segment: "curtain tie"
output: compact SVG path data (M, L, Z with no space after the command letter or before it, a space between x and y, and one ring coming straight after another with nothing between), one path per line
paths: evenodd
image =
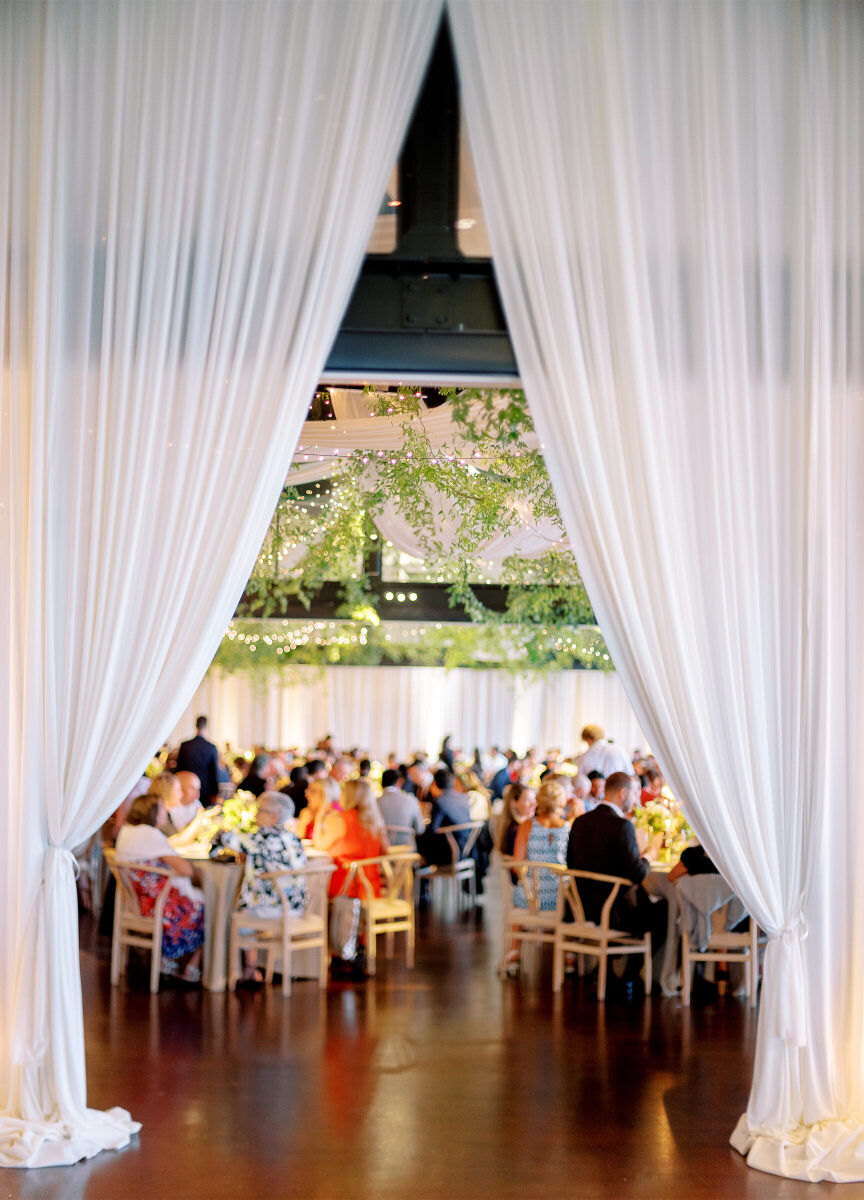
M77 860L71 850L63 845L48 841L46 848L46 856L52 852L59 855L61 860L67 862L71 867L76 881L80 876L80 867Z
M806 977L803 953L803 943L808 936L809 930L803 911L799 911L794 917L770 936L765 955L765 976L763 988L763 1006L768 1034L794 1047L802 1047L807 1044Z

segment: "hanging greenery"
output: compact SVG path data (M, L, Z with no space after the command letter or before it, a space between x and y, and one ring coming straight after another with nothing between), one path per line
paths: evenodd
M531 560L515 555L501 563L499 581L508 591L504 613L487 609L475 590L476 581L491 582L481 552L491 538L540 525L561 528L560 514L522 390L445 389L456 434L451 445L433 444L423 419L427 411L417 390L399 388L394 394L367 389L370 415L404 415L403 440L398 450L372 453L361 449L339 459L328 482L292 487L289 476L238 614L266 618L282 610L287 599L297 598L306 606L325 583L337 583L341 590L340 615L348 619L360 606L374 613L376 599L364 570L364 557L383 543L375 524L386 504L394 504L423 550L425 580L449 584L450 604L463 606L474 625L444 635L407 648L394 646L368 625L364 639L339 647L339 662L397 661L443 661L450 665L490 665L485 655L521 670L576 665L612 669L574 558L564 540L550 540L549 550ZM313 642L284 649L279 661L333 661L333 649ZM221 665L227 666L232 651L223 645Z
M577 665L590 669L610 669L608 654L599 629L584 627L561 634L550 627L533 629L511 624L412 624L408 622L372 623L367 613L365 619L299 622L283 620L233 620L212 664L226 674L238 671L264 676L288 666L313 665L408 665L505 669L514 673L554 671Z

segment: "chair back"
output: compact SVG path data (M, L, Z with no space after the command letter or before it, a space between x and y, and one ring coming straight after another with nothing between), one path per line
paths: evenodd
M541 878L544 872L557 877L556 909L545 910L549 913L550 919L554 916L560 919L564 910L566 887L562 886L567 877L567 870L559 863L546 863L537 861L517 860L505 858L503 863L511 874L510 878L516 875L515 883L522 886L526 903L526 911L534 915L541 911Z
M440 826L436 832L445 836L447 839L451 854L452 865L454 869L459 862L469 859L485 822L481 821L473 821L447 826ZM464 843L460 846L456 833L468 832Z
M385 827L391 850L396 849L401 846L410 850L416 848L416 832L413 827L409 826L393 825L386 825Z
M401 899L413 901L414 868L421 860L417 853L387 853L389 854L362 860L356 860L348 864L345 878L340 889L339 895L349 894L356 880L360 888L360 897L364 902L376 899L374 882L375 870L377 869L381 892L381 898L390 900Z
M604 902L598 927L604 929L609 929L612 909L621 888L629 889L632 885L632 881L621 877L559 867L560 878L559 885L559 897L563 907L562 911L569 911L570 919L577 924L591 924L586 917L583 902L579 892L579 881L586 881L609 884L609 893Z
M136 916L141 916L140 896L135 890L134 883L135 876L139 874L150 874L164 877L165 883L161 886L152 914L154 921L161 921L163 909L170 889L170 880L172 873L169 869L146 862L136 862L132 860L122 860L118 858L116 850L105 847L104 856L117 884L117 902L122 912L130 913Z
M280 897L284 902L285 890L288 882L302 878L306 884L308 899L303 915L318 915L326 918L328 899L328 889L330 877L336 868L334 863L316 863L307 864L303 867L260 873L260 878L272 881Z

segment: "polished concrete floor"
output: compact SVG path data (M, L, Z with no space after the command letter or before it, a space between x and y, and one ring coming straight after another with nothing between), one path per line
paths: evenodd
M416 970L408 973L400 961L382 962L378 978L361 984L335 984L321 994L313 983L298 984L288 1000L276 990L228 996L166 989L154 997L133 987L109 988L107 948L84 928L82 950L90 1105L126 1107L144 1126L129 1148L72 1167L30 1172L0 1171L0 1197L57 1200L212 1200L222 1197L271 1198L579 1197L585 1200L668 1197L811 1197L835 1188L784 1181L750 1170L726 1142L746 1100L755 1033L754 1014L732 997L684 1011L675 999L597 1005L589 980L568 982L561 996L552 996L547 963L529 977L501 982L494 971L499 944L494 900L459 918L424 913ZM843 1187L843 1200L864 1197L864 1187Z

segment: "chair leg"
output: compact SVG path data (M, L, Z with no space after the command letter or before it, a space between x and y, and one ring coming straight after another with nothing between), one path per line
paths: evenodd
M112 941L111 966L111 985L115 986L119 985L121 962L121 951L119 922L115 921L114 930ZM118 895L116 903L120 904L120 899Z
M228 990L235 990L241 973L240 966L240 958L241 952L238 945L238 940L237 927L233 920L230 927L228 961Z
M328 982L328 973L329 961L326 928L321 940L320 952L319 983L320 989L326 989Z
M651 942L649 938L644 955L644 983L646 996L650 996L652 989L652 955Z
M392 959L394 954L394 934L392 931L388 931L385 940L385 955L388 959Z
M598 956L598 1000L601 1001L605 1000L607 973L608 956L605 947L602 947Z
M556 937L553 947L553 992L560 992L563 986L565 957L563 944L560 939Z
M690 1006L691 992L691 973L692 967L687 946L682 947L682 1004L685 1008Z
M409 926L406 932L406 965L408 969L413 969L414 965L415 947L415 936L414 915L412 910Z
M292 985L291 958L292 947L290 938L283 938L282 957L282 996L290 996Z
M265 951L266 956L265 967L265 980L268 984L272 983L275 969L275 948L272 944L272 942L268 940Z
M367 952L367 969L370 976L376 975L376 933L374 923L370 918L367 911L366 928Z
M162 952L162 942L161 929L157 929L154 934L151 952L150 990L151 994L158 992L160 979Z

